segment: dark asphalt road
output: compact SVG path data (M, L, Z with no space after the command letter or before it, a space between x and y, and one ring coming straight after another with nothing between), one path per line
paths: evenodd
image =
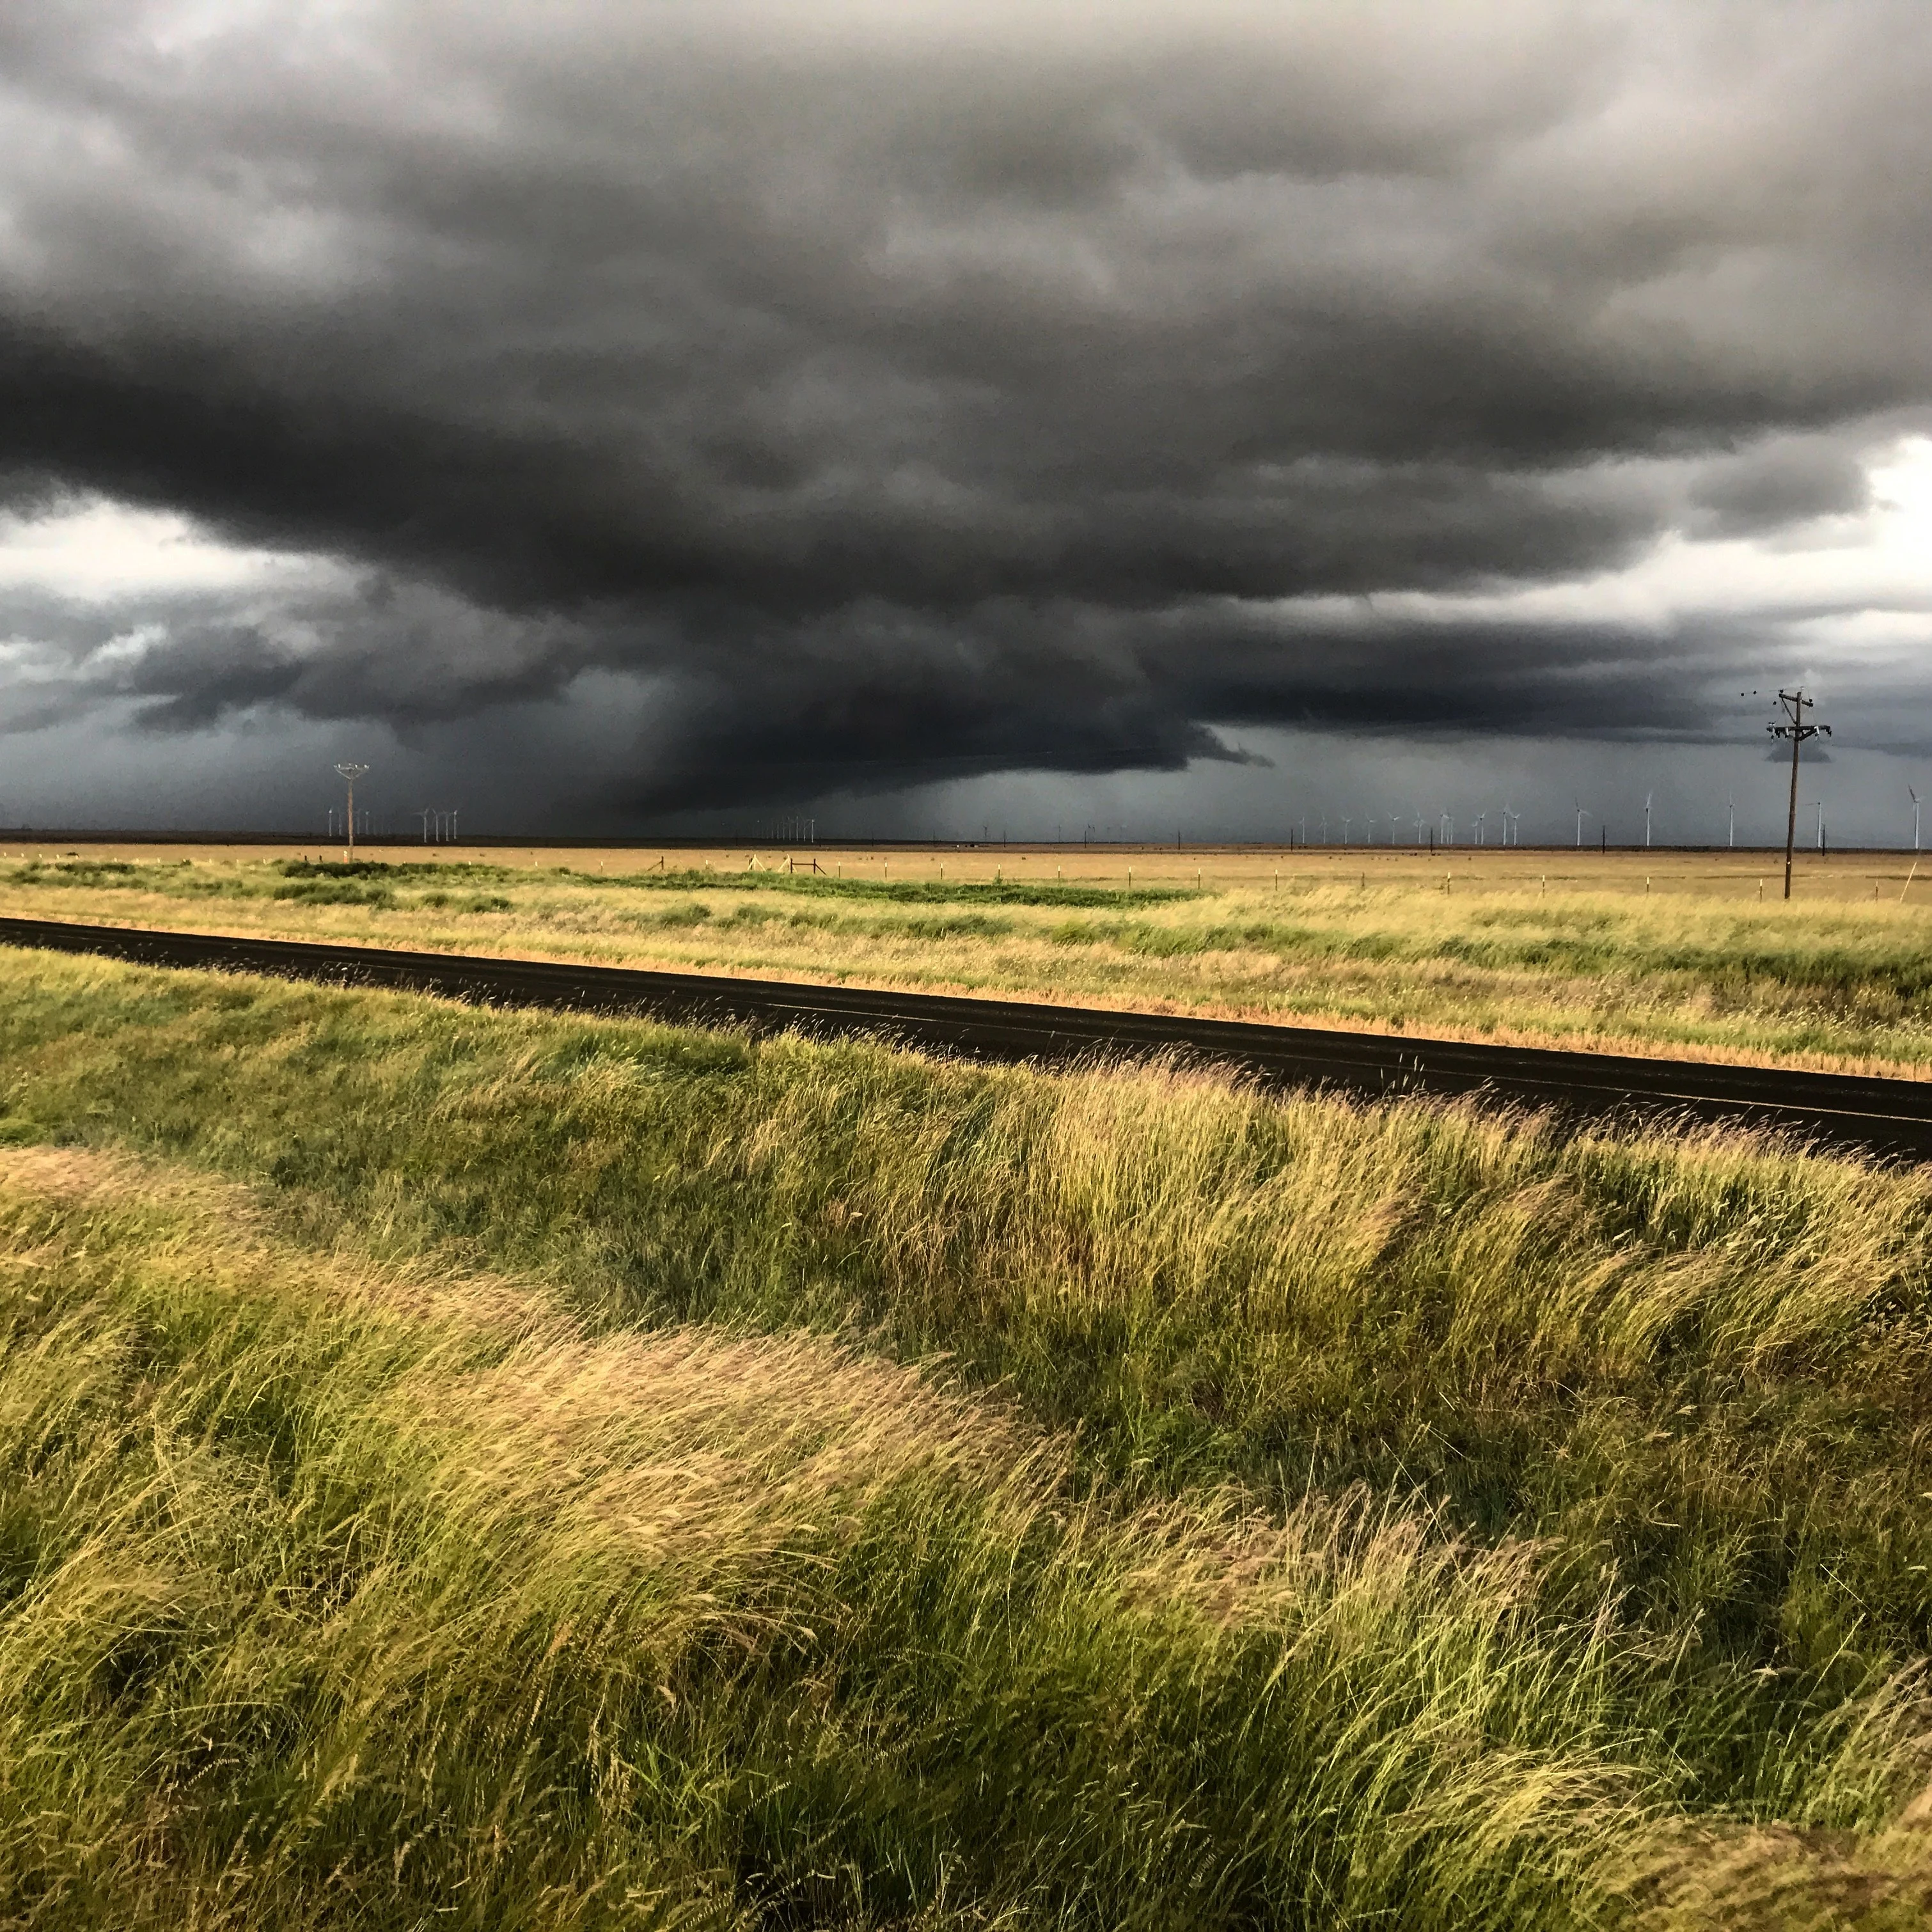
M1486 1094L1501 1100L1593 1117L1664 1114L1790 1128L1835 1144L1916 1160L1932 1159L1932 1082L1449 1041L1010 1001L803 985L783 982L0 917L0 944L97 954L157 966L238 971L415 991L493 1004L610 1012L636 1012L680 1022L828 1036L862 1033L888 1036L914 1046L1000 1060L1062 1061L1087 1056L1172 1054L1231 1066L1270 1085L1317 1085L1370 1095Z

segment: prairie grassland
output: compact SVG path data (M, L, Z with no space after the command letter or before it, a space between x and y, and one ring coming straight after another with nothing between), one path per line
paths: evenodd
M1778 868L1764 855L1462 852L1437 859L1385 850L1348 854L814 854L821 874L787 874L798 854L721 854L697 868L652 870L643 854L529 854L526 860L371 858L354 865L299 854L71 855L0 862L0 911L1026 997L1481 1038L1599 1046L1924 1076L1932 1063L1932 871L1922 883L1896 854L1806 860L1792 904L1780 902Z
M1206 1073L1100 1067L1060 1076L610 1021L480 1012L430 1000L4 954L4 1174L0 1788L8 1907L22 1924L754 1924L1822 1927L1918 1924L1932 1902L1920 1789L1931 1768L1918 1660L1932 1650L1932 1178L1735 1135L1559 1137L1542 1123L1454 1108L1262 1096Z
M820 1338L736 1339L688 1328L597 1336L538 1297L355 1268L237 1234L220 1198L119 1169L110 1190L48 1192L31 1164L0 1180L6 1348L0 1378L10 1589L0 1618L0 1897L11 1925L292 1928L332 1925L1564 1924L1642 1850L1660 1783L1618 1762L1602 1695L1612 1665L1599 1630L1536 1631L1528 1550L1458 1546L1430 1521L1344 1498L1263 1523L1216 1497L1133 1513L1072 1495L1061 1448L1000 1410Z

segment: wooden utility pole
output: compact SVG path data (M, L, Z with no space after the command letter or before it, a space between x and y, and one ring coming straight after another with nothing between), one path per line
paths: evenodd
M1786 901L1791 898L1799 759L1802 742L1818 735L1831 735L1830 726L1806 723L1803 715L1814 707L1814 701L1804 697L1801 688L1788 692L1780 689L1777 696L1787 722L1766 726L1768 732L1776 738L1790 740L1792 748L1784 895Z
M348 856L352 862L354 857L356 830L353 796L355 781L367 774L370 768L363 764L339 763L334 767L346 783L347 791Z

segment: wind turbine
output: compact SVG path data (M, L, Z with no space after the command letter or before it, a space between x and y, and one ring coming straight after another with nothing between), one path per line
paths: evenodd
M1325 847L1329 842L1327 815L1324 809L1320 814L1319 823L1320 832L1319 843Z
M1581 846L1581 834L1582 821L1586 817L1593 815L1580 806L1580 800L1576 803L1576 845L1579 850Z
M1653 794L1647 792L1645 803L1645 847L1647 850L1652 847L1652 808Z
M1822 800L1804 801L1806 808L1815 808L1817 814L1816 829L1817 848L1822 854L1824 848Z
M1342 832L1342 843L1346 847L1349 842L1349 829L1353 821L1352 815L1344 814L1341 818Z
M1916 852L1920 849L1920 823L1922 801L1915 790L1908 785L1908 791L1913 808L1914 832L1913 848Z
M1476 814L1474 821L1478 846L1482 846L1485 844L1484 825L1487 813L1484 812Z
M1426 817L1418 811L1414 815L1413 822L1416 834L1416 842L1420 844L1425 842L1428 830L1428 821Z
M1445 810L1441 815L1443 842L1445 845L1453 845L1454 840L1454 820L1452 814Z
M1506 805L1503 809L1504 829L1504 844L1507 846L1512 843L1511 833L1514 827L1514 843L1520 847L1520 814Z
M1735 795L1727 795L1727 808L1729 828L1728 844L1730 848L1735 848Z

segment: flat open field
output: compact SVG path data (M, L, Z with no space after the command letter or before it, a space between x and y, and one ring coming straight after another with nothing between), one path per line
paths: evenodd
M1932 1173L1802 1155L1749 1135L1566 1135L1469 1108L1258 1095L1200 1072L972 1067L856 1042L821 1046L0 950L0 1922L38 1932L638 1927L1462 1932L1898 1932L1932 1911L1931 1718L1917 1660L1932 1652Z
M27 847L0 853L0 912L1024 997L1537 1043L1604 1047L1924 1076L1932 1064L1932 871L1898 854L1802 856L1793 902L1781 902L1781 854L1458 849L1434 856L1412 848L1286 852L1018 848L937 850L750 848L719 853L380 848L345 869L339 848Z

